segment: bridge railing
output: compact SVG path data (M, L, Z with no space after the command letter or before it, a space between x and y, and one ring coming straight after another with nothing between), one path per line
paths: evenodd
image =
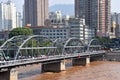
M0 66L8 65L12 65L22 63L34 61L41 60L50 59L54 58L63 57L63 55L59 55L51 56L46 56L44 55L40 57L36 57L25 59L16 60L6 61L0 61Z
M68 58L66 57L71 58L69 57L73 58L71 57L78 57L76 56L80 57L84 55L84 56L87 55L101 54L105 53L105 51L103 50L99 51L87 52L85 52L73 54L57 55L53 56L47 56L35 58L25 59L18 60L6 61L0 61L0 66L7 66L12 65L21 64L29 62L37 61L48 60L55 59L64 58Z

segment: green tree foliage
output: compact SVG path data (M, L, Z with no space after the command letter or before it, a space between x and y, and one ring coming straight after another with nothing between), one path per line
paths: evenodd
M108 49L111 45L111 39L108 37L96 37L101 43L104 48Z
M33 33L33 32L30 28L26 28L25 27L21 28L16 28L11 31L10 30L9 37L10 38L14 36L23 35L32 35Z
M0 47L5 41L4 40L0 40Z
M103 44L109 44L111 41L112 40L108 37L95 37Z

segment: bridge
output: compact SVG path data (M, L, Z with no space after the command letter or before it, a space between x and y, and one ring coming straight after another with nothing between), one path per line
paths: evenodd
M41 63L42 67L42 72L52 71L53 72L58 72L64 70L65 70L65 60L70 59L72 59L72 64L75 65L84 65L89 64L91 60L101 59L104 57L105 51L104 51L101 49L102 47L100 43L97 39L93 39L88 43L90 44L86 45L78 38L70 38L66 40L56 39L57 40L52 40L45 36L37 35L33 35L31 36L16 36L9 39L0 47L0 79L5 80L17 80L17 72L14 68L22 66L36 64Z

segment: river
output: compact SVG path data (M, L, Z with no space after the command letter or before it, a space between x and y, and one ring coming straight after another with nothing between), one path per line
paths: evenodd
M98 62L93 62L89 65L85 66L81 66L67 67L66 71L63 71L59 73L54 73L50 72L39 74L33 75L35 76L30 76L26 78L22 78L21 80L120 80L120 62L116 62L100 61L96 61Z

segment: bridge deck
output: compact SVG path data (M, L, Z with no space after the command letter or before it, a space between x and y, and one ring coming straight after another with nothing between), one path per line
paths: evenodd
M49 63L58 62L58 61L67 59L78 58L78 56L81 58L83 58L87 56L91 56L89 57L93 56L103 54L106 52L104 51L93 51L95 52L90 52L78 53L74 54L62 55L51 56L47 56L43 58L35 58L25 59L19 60L9 61L3 62L5 61L1 62L0 66L0 70L8 68L12 68L20 66L28 65L32 64L45 63Z

